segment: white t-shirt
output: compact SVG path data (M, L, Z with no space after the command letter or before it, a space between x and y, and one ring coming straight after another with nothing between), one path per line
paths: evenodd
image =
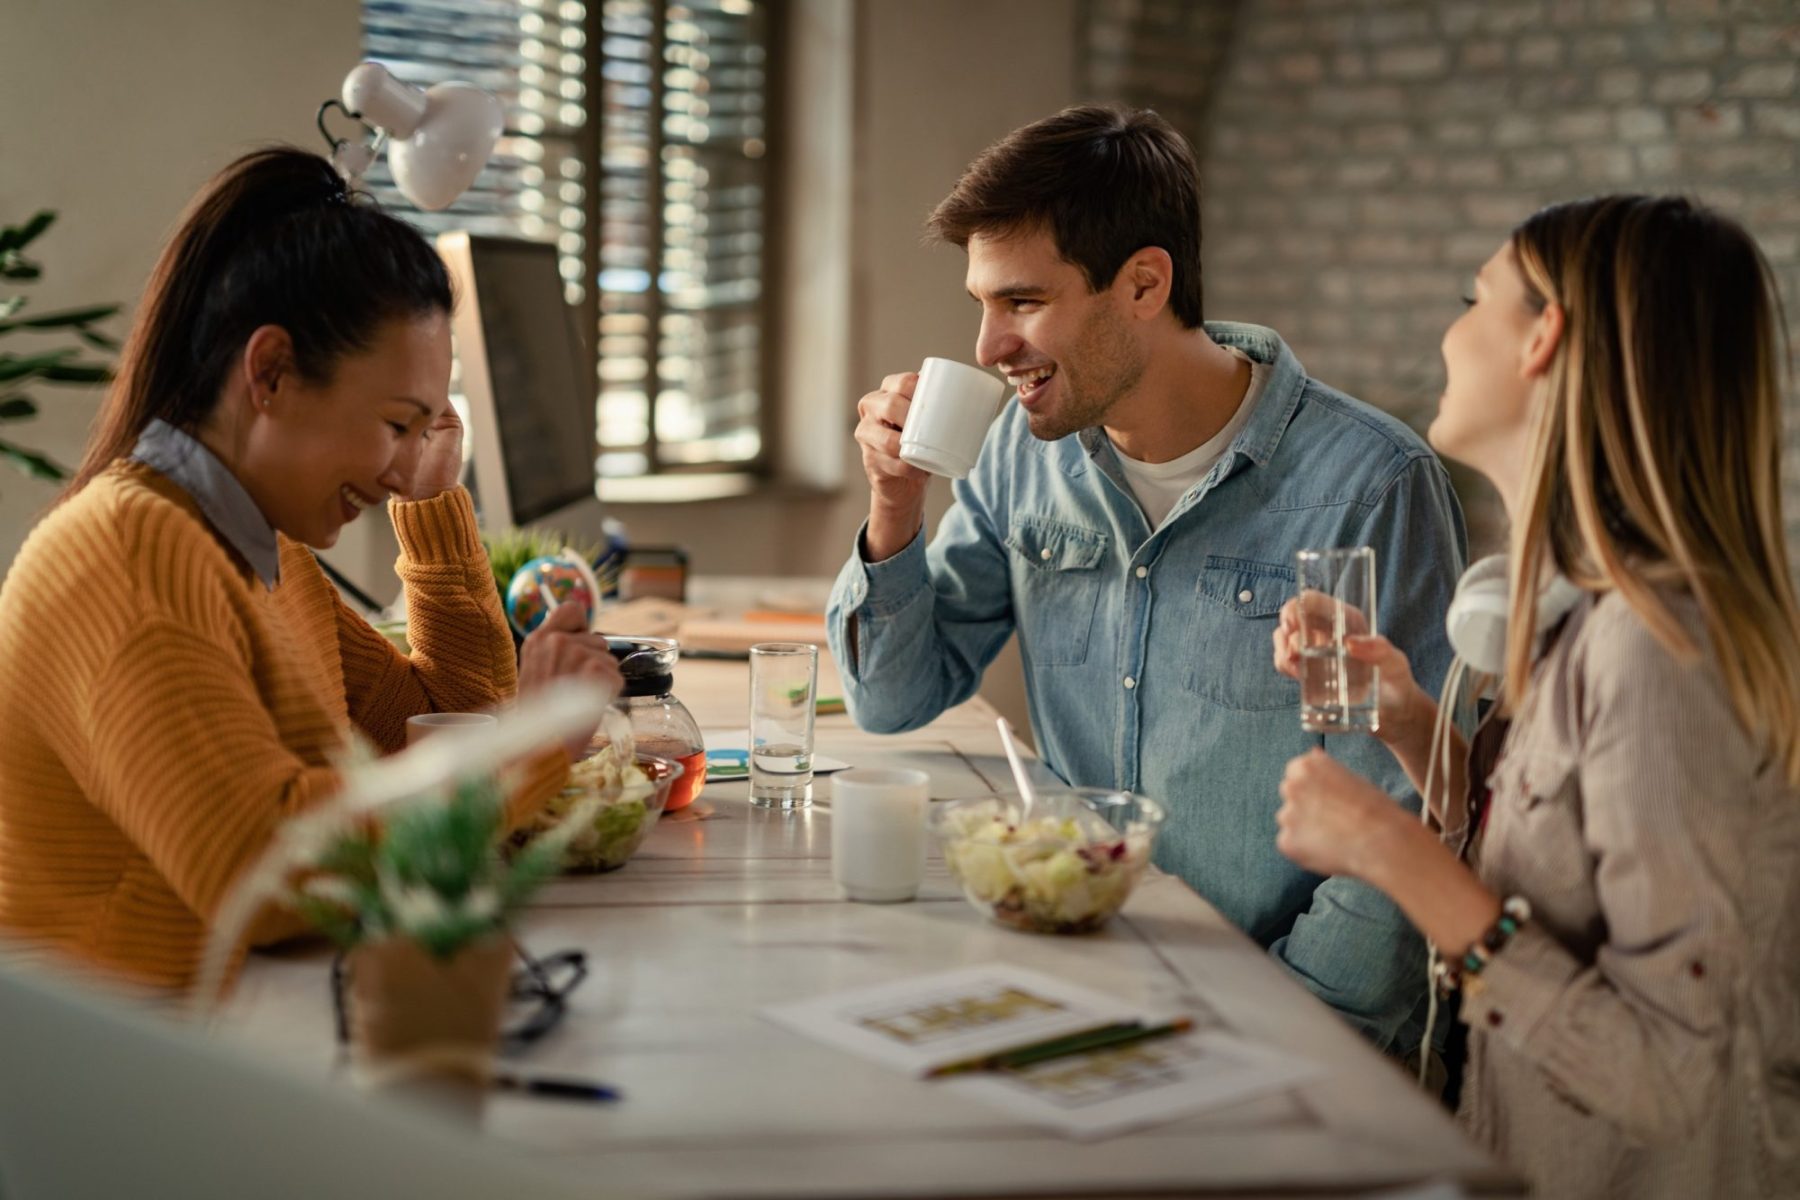
M1219 432L1195 449L1173 460L1152 464L1133 459L1113 446L1122 471L1153 530L1158 529L1183 496L1203 479L1224 454L1250 417L1270 374L1270 366L1251 359L1241 351L1228 347L1231 352L1251 365L1252 379L1235 413Z

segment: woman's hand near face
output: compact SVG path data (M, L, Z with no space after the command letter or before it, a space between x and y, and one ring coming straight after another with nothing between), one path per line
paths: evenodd
M522 696L558 680L573 678L588 680L601 685L614 697L623 687L622 674L603 637L587 632L585 607L579 603L569 602L557 606L525 640L521 652L519 672L519 691ZM590 729L565 740L564 745L573 761L584 757L595 730Z
M401 498L412 501L432 499L453 487L460 481L463 462L462 454L463 426L453 405L446 405L445 410L427 427L410 485Z

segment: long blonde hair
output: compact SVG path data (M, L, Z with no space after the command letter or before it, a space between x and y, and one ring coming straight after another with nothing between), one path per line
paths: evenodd
M1678 197L1611 196L1548 207L1528 219L1511 237L1512 252L1533 307L1559 306L1566 322L1536 412L1512 539L1505 704L1516 712L1528 687L1541 576L1548 562L1587 591L1617 590L1663 646L1681 661L1694 661L1700 649L1655 590L1674 585L1697 599L1727 693L1743 726L1764 743L1791 783L1800 786L1800 612L1789 570L1781 508L1780 367L1786 351L1780 307L1769 267L1751 237L1736 222Z

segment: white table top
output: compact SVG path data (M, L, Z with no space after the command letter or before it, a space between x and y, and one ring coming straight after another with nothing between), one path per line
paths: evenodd
M1153 873L1103 932L1071 939L1017 933L985 921L963 900L934 853L917 903L879 906L843 902L829 876L829 780L818 782L816 807L792 815L751 810L745 781L710 785L688 813L667 815L629 865L607 876L566 878L547 887L517 932L537 954L584 948L592 969L559 1029L516 1061L522 1069L603 1079L626 1093L621 1104L591 1106L494 1096L485 1127L596 1183L596 1194L789 1197L850 1196L1128 1195L1289 1191L1344 1193L1432 1178L1458 1179L1474 1190L1510 1190L1514 1179L1474 1146L1443 1112L1178 879ZM1078 1143L777 1027L755 1015L761 1005L995 960L1025 965L1136 1002L1167 1006L1321 1063L1322 1075L1286 1093L1096 1143ZM313 1074L331 1071L334 1054L327 982L330 953L314 949L252 958L220 1028ZM934 799L986 793L1009 780L989 709L977 699L908 736L881 737L858 732L846 716L819 719L818 751L859 765L912 764L932 772ZM743 726L744 664L688 661L677 669L677 691L705 727ZM836 686L822 662L822 694Z

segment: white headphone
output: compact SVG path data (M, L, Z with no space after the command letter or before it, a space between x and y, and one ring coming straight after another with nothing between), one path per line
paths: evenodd
M1509 579L1507 555L1488 556L1472 564L1460 579L1446 616L1447 635L1456 655L1479 673L1497 676L1504 673L1509 601ZM1552 573L1541 587L1537 608L1536 629L1541 635L1563 618L1582 599L1583 591L1559 573Z

